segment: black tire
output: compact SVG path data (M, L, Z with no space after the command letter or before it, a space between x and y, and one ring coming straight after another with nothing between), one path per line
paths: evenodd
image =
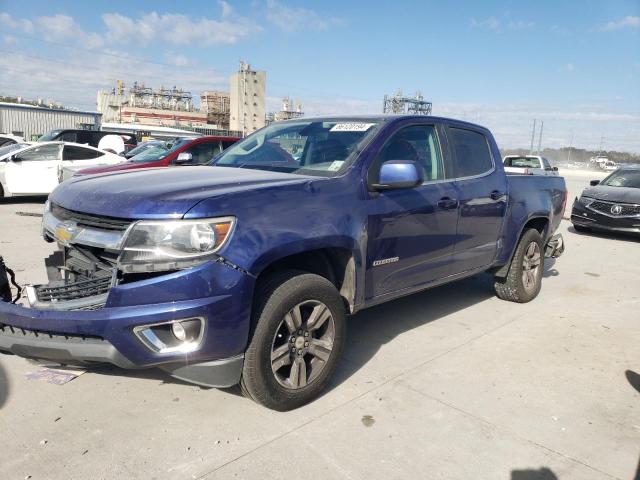
M496 278L494 284L495 292L500 299L519 303L525 303L531 301L539 294L544 270L544 247L542 238L538 231L534 229L528 229L522 235L510 264L507 276L503 278ZM530 274L526 273L526 270L533 270L525 268L525 264L533 264L528 260L525 262L525 256L529 257L529 249L537 250L531 245L536 245L539 256L539 263L536 270ZM524 277L525 275L534 282L526 286Z
M273 410L286 411L300 407L318 397L326 387L337 367L346 337L346 318L345 307L341 297L332 283L320 276L299 271L288 270L270 276L258 283L253 310L253 332L246 352L240 386L244 395ZM311 331L311 337L331 327L331 348L324 361L311 352L300 355L300 350L287 350L301 335L297 334L304 329L304 335ZM297 307L302 319L305 315L304 309L315 311L315 306L330 317L323 324L323 328L313 333L307 323L312 321L310 313L299 330L293 329L293 334L284 319ZM276 342L281 342L279 348L285 348L289 359L281 369L290 369L290 378L285 379L272 368L272 354L277 352ZM302 361L305 365L300 371L304 373L304 385L285 384L293 379L294 363ZM283 328L286 334L283 338Z
M0 199L3 199L4 197L4 191L1 183L0 186Z

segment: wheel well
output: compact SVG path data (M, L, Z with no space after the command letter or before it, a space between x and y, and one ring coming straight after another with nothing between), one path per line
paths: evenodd
M258 275L257 282L278 271L290 269L316 274L327 279L336 287L343 299L349 311L353 311L355 296L355 264L351 250L344 248L334 247L307 251L282 258L270 264Z
M534 218L529 220L525 225L521 233L521 237L527 229L533 228L537 230L544 239L549 222L547 218L540 217L538 218Z
M4 197L4 192L3 187L1 181L0 183L0 199Z
M532 228L538 231L544 240L547 229L549 224L549 219L542 217L537 217L529 220L524 226L518 238L518 243L524 234L527 230ZM511 262L511 257L508 263L502 266L491 270L495 277L503 278L507 276ZM512 257L516 253L517 243L513 250Z

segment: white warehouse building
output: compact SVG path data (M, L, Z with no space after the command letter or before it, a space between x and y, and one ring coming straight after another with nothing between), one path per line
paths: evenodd
M82 129L99 130L101 125L101 114L96 112L78 111L42 107L24 104L0 102L0 133L12 134L22 136L26 140L33 140L54 129Z
M266 85L266 72L251 70L251 66L241 61L239 71L231 75L230 80L230 130L241 131L243 135L247 135L265 126L266 122L266 99L265 95Z

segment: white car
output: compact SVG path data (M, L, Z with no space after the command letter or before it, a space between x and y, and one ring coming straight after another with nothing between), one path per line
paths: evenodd
M63 169L71 167L85 168L116 164L126 160L122 157L90 146L57 141L56 142L19 143L0 148L0 198L5 197L29 195L47 195L61 182Z
M503 162L505 172L513 174L536 175L558 175L558 167L552 167L548 159L540 156L528 155L509 155L504 157Z
M602 169L606 171L614 171L618 169L619 165L614 162L610 160L608 160L602 164Z

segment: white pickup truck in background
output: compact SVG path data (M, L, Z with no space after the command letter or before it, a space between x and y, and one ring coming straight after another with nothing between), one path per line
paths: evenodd
M505 171L509 174L538 175L558 175L558 168L552 166L549 160L543 157L534 155L509 155L504 157L503 162Z

